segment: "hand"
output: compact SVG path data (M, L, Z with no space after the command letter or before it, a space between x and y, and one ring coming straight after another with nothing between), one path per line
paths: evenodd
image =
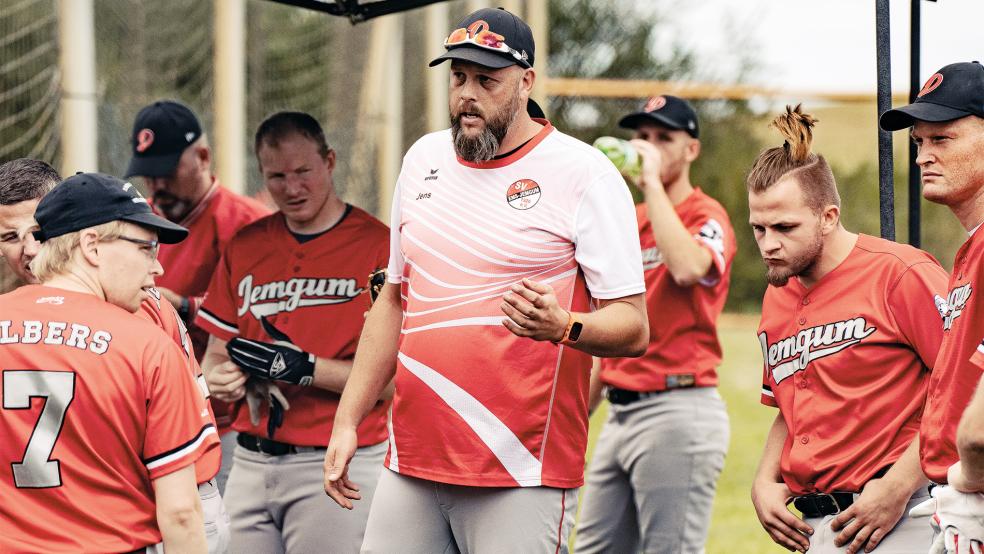
M931 517L930 523L937 532L937 536L930 550L930 554L981 554L984 549L984 493L963 493L949 486L938 486L933 488L931 498L912 508L909 513L910 517Z
M359 486L349 480L348 475L349 464L357 449L357 432L355 428L335 426L332 432L325 458L324 467L325 478L324 483L325 492L340 506L349 510L353 509L352 501L361 499Z
M847 545L846 553L855 554L863 549L866 553L874 550L887 534L891 532L904 513L910 495L892 483L883 479L872 479L865 484L864 488L853 504L834 518L831 522L831 528L835 531L842 531L835 537L834 544L839 547Z
M659 190L663 190L663 185L661 177L661 172L663 163L662 154L658 147L647 141L642 139L634 139L629 142L636 150L642 160L641 175L637 185L644 193L649 187L654 187Z
M806 552L811 544L808 535L812 535L813 529L803 521L790 512L787 505L792 496L790 489L783 483L757 481L752 487L752 500L758 519L773 541L791 551Z
M210 394L218 400L229 403L235 402L243 398L246 394L246 382L248 377L233 361L227 361L217 365L207 374L206 378Z
M276 342L271 343L236 337L230 340L226 345L227 352L231 360L250 375L262 379L279 381L295 385L306 386L312 384L315 362L315 356L301 350L291 342L289 338L270 324L265 317L261 317L261 322L265 330Z
M556 342L562 340L569 321L569 313L559 306L552 287L524 278L521 283L515 284L503 297L504 301L500 307L509 318L503 320L503 325L517 336L531 338L538 341L550 340Z
M963 472L961 462L959 460L948 469L947 481L948 485L959 491L968 493L979 492L984 492L984 482L976 481L971 481L966 478Z

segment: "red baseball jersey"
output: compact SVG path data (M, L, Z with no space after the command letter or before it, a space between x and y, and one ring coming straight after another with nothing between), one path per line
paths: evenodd
M713 264L707 276L694 286L678 286L664 263L647 215L645 202L636 206L636 210L646 289L646 299L650 333L649 344L645 354L639 358L602 358L601 380L608 385L623 389L641 391L661 391L674 386L715 386L718 380L716 369L721 360L722 353L716 330L716 323L727 299L731 265L737 249L735 236L725 209L716 201L697 188L675 209L683 224L694 236L698 244L710 252Z
M151 481L194 463L211 449L219 449L219 440L197 385L188 372L184 354L158 327L92 295L37 285L23 287L0 298L0 368L2 372L0 423L0 482L0 552L127 552L161 542Z
M159 258L165 273L156 280L157 285L172 290L180 295L191 298L193 312L198 307L201 298L205 293L223 251L236 232L246 225L270 213L269 209L258 201L237 194L225 188L214 177L212 187L202 200L179 224L189 229L189 236L182 242L175 244L164 244L160 246ZM208 333L193 324L189 331L198 362L204 354L207 344ZM216 414L220 431L225 431L231 422L228 405L212 399L211 403Z
M336 226L315 239L300 243L288 229L281 213L272 214L242 229L231 241L216 272L197 319L199 326L226 342L236 336L270 342L274 340L263 330L260 318L264 317L301 349L322 358L349 360L354 356L368 306L367 278L372 271L385 266L388 254L388 228L360 208L350 207L348 212ZM299 446L327 446L340 395L327 390L277 383L291 405L274 439ZM380 402L358 428L360 446L376 444L387 439L386 416L388 403ZM266 437L268 405L264 402L260 424L252 425L244 399L233 406L233 430Z
M185 356L188 370L197 383L213 424L215 423L211 405L208 401L210 396L206 381L200 366L194 355L189 334L186 326L170 303L162 299L158 291L151 290L152 298L142 302L140 311L136 314L150 321L164 330L181 349ZM196 479L199 484L209 481L218 473L221 463L221 449L212 449L203 454L201 458L196 462Z
M591 299L617 299L645 292L631 197L623 179L601 152L561 133L542 119L543 128L530 142L509 156L482 164L457 159L449 130L430 134L418 140L405 157L393 204L388 282L401 284L403 314L387 467L404 475L458 485L495 487L540 486L570 488L582 485L587 434L590 356L576 349L516 336L503 326L502 295L525 277L553 287L559 305L574 312L588 312Z
M956 433L959 422L981 378L984 367L984 305L980 298L980 291L984 291L984 233L978 228L957 252L946 298L938 298L938 304L943 320L943 334L942 345L929 383L928 398L920 430L921 436L920 450L922 467L927 477L938 483L946 483L948 467L960 459L956 448Z
M860 234L855 247L843 262L808 289L793 277L785 287L767 287L758 334L765 362L761 403L779 408L789 431L780 459L782 477L795 496L815 492L859 491L866 482L898 459L917 434L930 372L938 352L942 333L934 298L945 291L947 274L931 255L909 246Z

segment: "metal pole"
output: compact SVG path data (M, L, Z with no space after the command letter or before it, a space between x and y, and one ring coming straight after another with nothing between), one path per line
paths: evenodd
M449 82L448 63L433 68L424 67L427 86L427 130L432 132L448 127L448 88ZM428 61L444 53L443 39L450 31L448 20L448 5L444 3L437 3L426 8L426 12L424 40L424 50L427 54Z
M246 178L246 152L245 148L246 120L245 4L244 0L214 0L215 45L214 56L215 92L213 102L213 108L215 116L214 135L215 170L224 186L239 193L245 192Z
M389 213L404 151L402 143L403 133L403 49L403 38L404 18L402 14L393 14L387 17L379 19L376 24L381 27L386 45L385 56L382 64L385 68L383 76L385 83L379 90L387 91L380 106L382 116L379 122L379 135L378 175L382 185L379 196L379 212Z
M917 247L921 246L921 199L920 170L916 162L917 152L915 144L911 141L907 141L909 149L908 192L908 241L910 245ZM921 47L920 43L921 31L921 0L911 0L910 35L910 86L909 103L914 102L920 89L920 63Z
M877 115L891 109L890 19L889 12L889 0L876 0L876 46L877 68ZM892 135L878 127L879 183L881 237L895 241L894 214L894 196Z
M550 112L546 90L546 83L549 78L549 66L548 62L549 54L549 3L545 0L535 0L527 4L527 16L526 20L533 33L535 45L535 68L537 77L532 94L533 99L540 105L549 116Z
M98 171L98 133L93 0L60 0L58 4L59 60L61 75L61 110L60 127L62 150L61 174L68 176L78 171Z

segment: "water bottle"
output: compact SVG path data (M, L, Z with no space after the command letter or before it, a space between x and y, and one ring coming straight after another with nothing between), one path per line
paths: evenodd
M635 148L627 141L609 136L603 136L598 138L594 141L593 146L601 151L615 166L623 176L634 183L638 183L641 175L642 160Z

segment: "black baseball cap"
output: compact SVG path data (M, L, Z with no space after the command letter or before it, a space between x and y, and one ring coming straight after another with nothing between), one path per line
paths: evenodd
M546 119L545 113L539 104L532 99L533 98L528 98L527 105L527 111L528 115L532 118L542 119Z
M190 108L179 102L171 100L160 100L141 109L136 117L131 135L132 157L125 176L164 177L174 173L180 158L185 149L202 135L202 128L197 118Z
M887 131L894 131L912 126L916 121L941 122L958 119L971 115L984 118L984 65L977 61L956 63L945 66L929 78L922 88L914 102L908 105L887 111L880 118L880 127Z
M694 109L687 101L671 95L652 96L643 106L641 111L632 113L623 117L619 122L620 127L628 129L636 129L641 123L649 122L676 130L684 130L694 138L698 138L699 132L697 115Z
M534 43L532 31L526 23L517 16L501 8L486 8L475 11L460 21L448 39L457 36L465 40L458 42L446 40L447 52L431 61L428 66L433 67L447 60L463 60L494 69L504 68L514 64L526 68L531 68L534 62ZM500 42L510 51L504 52L480 46L469 40L482 40L482 32L489 32L499 35L504 39Z
M110 175L98 173L78 173L57 184L40 202L34 214L40 230L33 232L35 239L41 242L72 232L117 220L130 222L157 232L159 242L167 244L178 243L188 236L188 230L154 214L149 204L139 193L135 186Z

